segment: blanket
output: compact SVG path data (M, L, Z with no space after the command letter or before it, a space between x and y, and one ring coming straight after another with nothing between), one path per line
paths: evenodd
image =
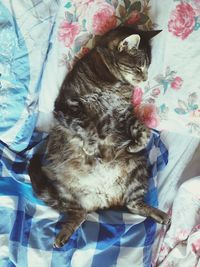
M16 153L11 150L4 144L0 142L0 153L1 157L0 168L1 179L0 184L0 267L29 267L39 265L45 267L55 266L66 267L89 267L112 266L121 267L125 266L150 267L152 246L156 229L156 223L150 219L135 215L118 211L101 211L97 213L89 214L86 221L72 236L67 244L59 249L53 248L53 244L55 236L62 223L63 215L48 207L34 195L27 172L28 161L34 152L46 144L44 136L36 134L32 138L30 144L26 150L22 152ZM158 173L164 168L167 163L168 153L158 134L154 133L148 145L147 149L151 174L149 178L149 190L145 200L154 207L158 206L157 199L156 178Z
M58 1L40 1L36 0L30 1L5 1L0 2L0 88L0 139L15 151L20 151L26 148L29 142L37 120L37 114L38 99L40 88L40 84L42 75L49 49L49 41L51 37L54 26L58 5Z
M165 267L166 266L170 267L175 266L192 266L197 267L200 263L199 259L200 253L200 216L199 218L200 210L200 176L194 177L184 182L179 188L176 196L170 213L172 214L172 221L171 226L168 231L163 229L160 234L160 241L159 252L155 258L153 262L153 266Z

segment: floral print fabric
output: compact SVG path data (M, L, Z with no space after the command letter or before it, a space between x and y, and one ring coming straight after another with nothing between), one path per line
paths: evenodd
M54 102L64 78L67 73L73 66L74 62L87 53L93 47L100 36L119 25L133 25L143 28L144 30L153 29L153 24L148 12L151 9L150 0L77 0L60 0L60 8L58 12L55 26L51 41L51 45L49 50L47 63L44 70L41 88L41 92L39 104L39 115L38 126L40 130L48 131L50 126L47 121L53 118L51 114L54 108Z
M200 195L200 177L195 177L185 182L181 185L175 198L171 212L171 226L167 231L163 229L160 242L160 247L157 254L153 260L152 267L181 267L183 266L188 267L192 267L199 266L200 262Z
M61 42L65 49L66 57L69 65L72 65L75 56L80 57L88 51L85 47L93 47L96 38L121 24L130 25L134 24L138 26L142 26L147 29L152 28L152 22L148 15L148 11L150 7L149 0L137 1L126 0L126 1L118 0L82 0L84 1L76 0L67 1L63 3L63 8L61 9L60 20L58 24L58 40Z
M162 29L162 32L152 40L152 63L149 70L148 81L137 86L136 90L132 97L132 102L135 107L135 111L139 118L150 127L159 130L167 129L168 130L200 136L200 78L199 74L200 64L200 50L199 46L200 40L200 0L171 0L167 1L145 0L136 1L132 0L62 0L60 6L56 22L56 26L54 31L51 50L49 54L48 63L43 74L41 95L39 106L39 110L47 113L53 110L55 99L65 75L72 67L75 61L80 58L90 50L94 45L99 36L121 24L128 25L135 25L145 30L156 29ZM139 102L137 93L141 98ZM58 75L52 76L52 72ZM136 96L137 101L133 100Z
M200 77L199 73L200 67L200 49L199 45L200 41L200 0L171 0L165 1L151 0L137 1L131 0L118 1L114 0L110 1L96 0L62 0L60 8L57 18L57 22L51 42L52 46L49 52L48 59L43 75L39 109L40 113L47 113L52 111L54 107L54 101L65 76L72 66L74 61L88 52L95 42L95 38L112 28L120 24L128 25L133 24L141 27L145 30L152 29L162 29L162 32L152 40L152 63L150 67L148 81L139 85L134 89L132 97L132 103L139 118L150 127L160 130L165 129L182 133L193 134L200 136ZM166 265L163 264L166 257L165 251L170 252L168 248L164 247L161 252L160 257L155 263L159 263L169 267L173 266L173 263L166 261ZM188 229L182 228L178 238L188 236ZM195 251L198 251L198 239L197 237L190 247ZM41 124L45 122L39 120Z
M200 136L200 78L199 74L200 64L200 0L185 0L183 1L175 0L170 1L168 16L164 23L161 19L156 21L159 28L164 30L152 41L153 45L152 50L152 63L149 70L149 76L147 82L136 87L132 101L139 118L143 117L143 121L149 126L161 130L165 129L167 130ZM155 109L151 113L150 120L142 115L145 105L154 105ZM167 11L161 8L161 13L160 17L166 17ZM155 1L151 1L152 6ZM140 103L137 102L140 97Z
M166 129L186 133L200 135L200 80L196 74L197 69L200 69L199 58L199 45L200 39L199 35L200 21L200 5L198 0L171 1L169 16L164 25L155 24L152 20L151 7L156 4L155 1L139 1L93 0L71 0L64 3L62 13L62 18L59 24L57 37L64 52L64 60L61 61L70 69L73 66L74 60L83 56L95 43L95 39L120 24L142 26L143 29L148 30L154 27L163 29L162 37L164 34L168 39L164 46L160 45L157 49L163 49L165 60L159 67L155 64L156 71L151 75L145 85L135 89L132 100L137 116L141 120L149 127L161 130ZM156 50L153 56L152 66L159 55ZM138 94L141 96L140 103L135 103L134 97L138 100ZM159 43L159 38L164 38L159 36L155 38ZM163 9L163 15L166 16L167 12ZM191 57L194 57L191 62ZM178 53L176 55L176 48ZM192 56L185 56L190 54ZM188 71L190 75L186 74Z
M168 27L170 32L171 32L178 37L179 37L183 40L187 38L192 32L194 30L195 22L195 12L193 8L189 3L185 2L181 2L181 3L177 5L175 10L173 10L169 21Z

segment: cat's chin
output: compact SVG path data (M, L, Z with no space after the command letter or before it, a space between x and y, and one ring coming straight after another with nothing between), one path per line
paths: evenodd
M140 83L147 81L148 78L143 78L145 79L136 80L137 85Z
M147 79L142 79L144 80L133 80L130 84L135 87L141 84L146 82Z
M137 85L143 81L141 80L138 80L134 81L136 85Z

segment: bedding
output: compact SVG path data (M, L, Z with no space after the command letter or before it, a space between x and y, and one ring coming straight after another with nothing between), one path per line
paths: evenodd
M139 118L150 127L159 130L167 130L200 136L200 82L199 73L200 65L199 54L200 50L199 46L200 36L200 5L198 0L180 0L158 1L154 0L136 1L107 1L103 0L95 1L83 1L71 0L63 3L58 13L54 35L54 41L52 47L44 73L41 89L41 95L39 103L39 112L38 128L48 131L48 125L45 121L45 118L50 119L54 101L64 77L73 65L74 61L84 55L95 44L95 38L122 23L126 25L134 24L145 30L156 29L163 31L152 40L152 63L149 69L148 80L135 88L132 101ZM52 76L52 68L57 75Z
M41 150L45 143L44 137L36 134L32 137L29 147L25 151L18 153L12 151L0 143L1 162L0 167L1 178L0 183L0 261L0 267L9 266L30 267L39 264L44 267L57 266L63 267L90 266L132 266L133 262L137 267L149 266L151 258L151 250L154 238L156 227L156 223L149 219L143 217L122 212L110 211L102 211L98 213L93 213L88 216L87 220L75 233L67 244L60 249L53 248L53 244L55 236L62 221L62 215L48 207L34 196L27 173L27 167L28 161L35 151ZM152 205L157 207L157 190L155 186L157 174L164 168L167 162L168 153L159 136L155 132L148 146L149 162L152 172L151 177L149 177L149 190L145 200Z
M175 198L172 209L172 221L170 229L165 233L164 231L162 234L162 244L159 249L158 257L155 265L160 267L165 266L199 266L200 262L199 258L200 254L200 192L200 176L190 179L182 184L178 190L177 195Z
M148 81L140 85L135 92L133 102L138 116L150 126L159 130L169 130L174 132L188 134L200 137L200 79L199 75L200 63L200 50L199 46L200 38L200 0L189 0L179 1L175 0L173 1L164 1L170 4L169 9L162 9L163 1L158 1L157 5L160 15L156 16L156 9L152 9L155 20L154 21L157 25L161 25L164 17L166 20L162 27L163 31L157 38L153 44L152 55L152 63L149 70L149 77Z
M28 161L36 151L43 151L47 134L35 130L36 123L39 130L48 131L53 122L52 117L53 104L64 77L73 65L74 61L90 49L98 36L121 23L134 23L146 30L152 28L158 29L162 28L163 32L152 41L153 53L153 59L149 77L165 72L166 61L169 57L170 49L164 60L164 55L166 51L166 40L171 47L180 44L180 55L193 42L194 46L187 58L183 58L184 64L188 64L187 60L198 47L198 0L177 1L173 0L167 1L146 0L140 1L94 0L60 0L46 1L34 0L30 1L24 0L1 0L0 6L0 170L0 267L29 267L39 265L43 267L77 267L89 267L108 266L119 267L130 266L143 267L156 266L165 266L175 260L173 250L167 250L167 255L162 252L162 245L171 245L166 241L177 226L173 225L169 232L155 224L152 220L123 212L105 211L90 214L85 222L74 234L67 245L60 249L52 248L53 241L58 230L61 226L63 215L58 213L47 206L34 195L27 172ZM172 212L172 218L177 218L177 202L181 208L181 201L176 201L171 209L177 191L186 178L199 176L199 153L193 158L199 143L199 139L164 132L160 137L159 133L154 131L147 150L152 172L149 178L149 190L146 198L147 202L166 211ZM167 93L171 87L177 89L177 94L169 95L165 94L167 103L171 103L172 98L176 100L180 95L186 97L186 90L195 90L198 86L198 76L197 71L198 63L195 58L194 64L190 64L193 71L193 75L175 61L169 61L169 71L174 71L174 65L178 64L177 73L172 73L173 79L168 81ZM166 125L161 127L190 134L191 128L185 127L185 121L195 114L195 122L197 126L192 128L192 133L198 135L198 123L199 102L197 89L188 102L191 109L187 114L179 114L183 121L176 117L176 123L172 125L170 116L164 117ZM154 89L156 109L149 106L148 94L145 90L145 83L135 91L139 97L138 116L153 128L157 128L158 119L155 113L158 109L160 93ZM195 13L195 31L190 24L190 30L179 34L174 29L174 19L182 3L186 6L190 5ZM198 240L198 230L194 242L188 242L192 256L191 261L196 259L191 251L197 250ZM190 165L193 161L196 174L191 174ZM193 226L197 222L194 217L188 219ZM177 198L182 194L184 185L179 191ZM143 105L148 109L144 113ZM193 232L187 233L192 236ZM135 100L133 95L133 105Z
M41 84L41 89L39 101L39 118L37 122L37 128L42 131L49 131L53 122L52 112L54 108L54 103L63 80L65 76L73 66L74 62L88 52L94 45L97 38L111 29L116 27L121 24L129 25L134 23L138 26L144 29L148 29L152 28L152 21L147 13L151 7L149 0L141 1L132 1L128 0L124 1L120 0L100 0L96 1L92 0L68 0L62 0L57 15L55 27L50 41L51 43L51 47L45 67Z
M171 227L168 229L161 227L157 225L156 237L154 242L152 256L152 266L170 266L168 267L177 266L184 266L182 260L188 258L188 262L196 259L197 254L190 253L191 249L189 236L191 235L198 225L199 215L198 209L194 208L198 206L198 199L196 190L198 190L200 167L199 163L200 147L200 139L190 136L182 135L175 133L163 132L162 137L169 152L168 164L163 171L159 173L157 181L158 193L158 200L160 208L168 211L172 216L172 220ZM183 255L180 249L176 250L176 245L183 242L181 241L175 244L171 242L167 243L169 251L165 251L164 257L162 252L164 245L164 241L168 242L169 238L166 237L170 236L171 240L177 238L176 234L183 231L184 232L185 227L188 228L188 236L184 236L184 242L185 248L188 247L189 249L183 250ZM174 258L176 258L173 266L173 257L168 262L168 254L172 251L173 255L173 248L175 252ZM186 266L196 266L188 263ZM188 203L192 204L190 208L188 208ZM180 263L176 260L180 258ZM196 202L197 206L194 206ZM178 207L178 213L176 212ZM176 253L178 251L181 253Z
M40 81L46 58L49 48L49 40L51 36L56 14L58 7L58 1L36 1L17 1L13 0L9 1L0 1L0 85L0 95L1 99L0 108L0 139L14 150L21 151L27 147L37 119L37 104L40 85Z

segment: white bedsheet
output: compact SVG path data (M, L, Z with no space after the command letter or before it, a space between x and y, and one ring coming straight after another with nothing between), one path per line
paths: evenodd
M163 131L162 138L169 151L169 161L167 167L160 173L160 177L158 178L159 198L160 207L164 209L168 208L171 204L176 194L178 189L182 183L190 178L200 175L200 138L198 138L186 135L181 135L176 133Z
M180 186L180 187L174 201L172 209L172 221L170 229L164 234L163 239L161 243L157 261L156 262L155 266L164 267L168 266L185 267L195 267L200 266L200 200L200 176L189 179Z
M184 218L179 216L179 212L183 210L183 207L192 203L189 196L193 199L196 197L196 186L192 184L195 176L199 176L195 179L199 181L199 186L200 186L200 139L185 135L181 135L176 133L163 132L162 137L169 151L169 162L165 169L159 174L158 181L158 196L160 209L167 211L172 215L172 222L170 228L167 229L158 225L157 230L157 236L154 244L153 257L153 266L167 267L178 266L177 262L172 265L167 257L168 253L173 257L173 249L177 249L175 245L169 242L167 243L171 248L165 255L163 251L167 246L165 243L166 239L174 240L177 236L178 231L184 232L187 227L187 235L185 238L185 251L188 251L188 247L191 248L190 242L193 229L200 221L200 214L197 214L198 208L192 213L185 211ZM186 227L182 221L188 214L187 225ZM194 253L185 252L185 255L189 257L194 257ZM179 265L185 267L194 266L185 264L187 265ZM189 193L184 193L184 189L189 190ZM195 238L198 238L199 233L195 233ZM191 209L195 209L191 205ZM180 224L176 223L180 220ZM178 249L177 253L181 253ZM182 225L183 229L179 226ZM169 259L173 262L172 258ZM180 258L180 264L182 262Z

